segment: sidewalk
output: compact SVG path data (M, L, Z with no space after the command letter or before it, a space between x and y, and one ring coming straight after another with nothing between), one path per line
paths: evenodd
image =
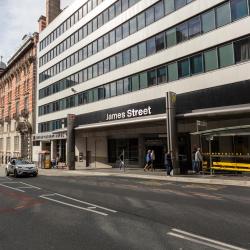
M229 176L221 175L186 175L166 176L165 170L159 169L154 171L150 171L144 172L142 168L130 168L125 170L121 170L118 168L79 168L75 170L61 169L39 169L39 174L49 176L103 176L107 177L110 176L112 177L144 179L164 181L179 182L206 184L224 185L233 186L250 187L250 175L227 175Z

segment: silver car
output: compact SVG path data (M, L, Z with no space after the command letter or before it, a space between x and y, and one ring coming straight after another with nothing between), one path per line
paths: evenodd
M13 174L15 178L16 177L23 175L30 175L37 176L38 172L38 169L35 164L32 163L26 160L18 159L11 159L9 163L6 166L5 170L6 176L10 176L8 175Z

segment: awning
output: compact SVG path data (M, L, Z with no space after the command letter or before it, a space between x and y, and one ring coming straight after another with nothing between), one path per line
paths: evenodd
M243 125L239 126L235 126L219 128L214 129L206 130L190 133L192 135L212 136L219 136L217 137L226 136L243 136L250 135L250 125Z

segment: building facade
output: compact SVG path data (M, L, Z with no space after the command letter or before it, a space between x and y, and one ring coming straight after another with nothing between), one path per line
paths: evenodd
M38 41L38 34L34 33L33 35L25 36L23 39L21 47L19 48L8 62L7 66L0 75L0 163L7 163L10 157L20 157L32 160L32 135L35 124L35 112L36 90L35 92L37 70L36 63L36 48Z
M172 150L174 159L184 172L190 166L192 145L203 145L203 152L209 151L206 139L192 134L206 125L206 130L230 126L249 124L250 56L250 0L212 0L208 1L198 0L118 0L106 1L89 0L83 1L77 0L67 8L41 33L38 56L39 60L37 98L37 132L33 138L37 146L36 153L40 150L50 150L52 158L58 157L68 162L69 167L107 165L116 166L121 152L125 152L125 160L129 166L143 166L147 149L155 150L155 164L160 167L164 164L164 151ZM213 150L229 152L234 151L231 137L215 139ZM250 147L250 139L245 136L237 146L247 155Z

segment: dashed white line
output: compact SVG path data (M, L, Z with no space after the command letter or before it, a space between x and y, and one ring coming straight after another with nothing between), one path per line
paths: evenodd
M18 182L20 183L30 187L31 188L37 189L40 190L42 189L38 187L33 185L22 182Z
M205 237L194 234L181 230L173 228L172 231L173 232L168 232L167 235L169 235L186 240L210 247L221 250L248 250L243 248L242 248L229 244L215 240Z

